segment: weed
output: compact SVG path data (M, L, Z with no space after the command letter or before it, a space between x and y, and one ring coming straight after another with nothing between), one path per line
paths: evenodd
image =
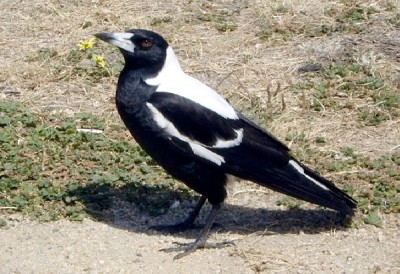
M290 197L284 197L281 199L277 200L276 205L279 206L283 206L291 210L298 209L299 209L304 202L300 200L295 199Z
M312 97L309 104L309 108L319 112L327 110L351 109L355 109L358 116L359 121L368 126L376 126L385 121L393 119L400 116L399 108L400 106L400 94L385 83L383 79L370 73L368 66L359 64L352 61L339 64L333 63L328 65L320 72L311 76L306 74L302 82L292 84L292 88L304 91L304 90L311 91ZM365 102L369 102L369 104L358 108L356 104L357 100Z
M392 17L388 19L387 20L388 23L392 25L396 28L400 28L400 14L398 13Z
M187 197L189 192L175 192L173 180L162 171L138 146L124 141L113 141L125 136L125 131L121 126L119 131L113 130L108 132L104 120L87 113L79 113L70 118L59 115L40 114L40 118L16 102L2 102L0 106L1 127L0 134L0 151L3 156L0 160L0 207L12 207L34 219L45 221L53 220L64 217L74 220L80 220L89 214L107 209L111 206L114 199L121 199L139 203L143 195L139 195L143 190L145 181L148 186L146 192L149 201L140 207L144 210L150 211L152 215L164 212L171 200L179 199L183 196ZM77 128L83 128L104 130L104 134L94 134L79 132ZM150 184L157 177L157 185ZM125 193L131 193L127 197Z
M4 219L0 218L0 228L6 226L7 224L7 223Z
M335 15L337 26L335 27L335 31L343 32L343 31L356 33L360 33L365 31L365 27L364 23L370 20L371 16L372 15L379 12L378 10L371 6L365 7L357 5L355 6L350 6L349 8L342 11Z
M319 145L320 146L322 146L326 144L326 139L323 137L316 137L315 139L315 143Z
M240 13L240 7L228 6L223 9L216 9L213 5L203 4L203 11L197 13L196 18L199 21L205 23L211 23L213 27L220 32L228 32L235 31L238 27L236 20L235 15Z
M33 55L27 55L25 58L27 62L38 62L44 65L47 65L51 75L52 75L59 81L67 81L76 78L85 78L90 85L99 82L102 78L113 76L122 69L122 63L114 62L112 67L110 66L103 56L97 52L109 52L112 49L106 48L103 50L102 46L97 44L97 38L93 38L88 40L82 41L74 48L73 48L67 52L57 52L56 50L48 48L41 48ZM96 49L100 46L101 50ZM45 61L51 61L49 62L43 62Z
M221 22L217 24L216 23L215 27L218 31L222 32L233 31L237 29L238 25L234 23L222 22Z
M95 216L111 207L115 199L120 199L137 204L142 209L153 215L164 214L172 200L191 198L192 192L183 186L175 187L174 180L163 172L138 146L126 141L125 130L117 125L112 126L115 130L108 132L108 128L102 119L87 113L79 113L72 117L65 117L58 115L41 114L40 118L15 102L2 102L0 106L0 112L2 119L0 135L0 149L3 156L0 162L0 207L11 207L37 220L48 221L64 217L73 220L81 220L89 214ZM333 176L333 181L340 182L351 181L364 187L359 188L343 183L345 190L358 200L360 210L364 215L363 220L367 223L380 226L377 212L387 213L400 211L399 189L396 183L400 178L398 167L400 160L400 150L376 159L370 159L359 154L349 147L344 147L339 151L345 158L339 161L333 153L322 153L311 148L311 142L304 135L294 132L291 138L288 134L287 139L304 147L296 156L302 161L315 166L321 173L334 172L341 175ZM276 203L291 208L301 207L302 203L287 196ZM104 130L104 134L90 134L76 131L82 127ZM326 144L326 139L319 137L314 141L319 144ZM359 169L363 172L346 174L346 170Z
M274 14L275 13L282 14L287 13L289 12L289 8L286 6L282 4L280 5L279 5L273 9Z
M151 26L155 26L163 24L172 22L173 20L173 18L169 16L164 16L166 17L161 17L153 18L150 23Z
M366 223L378 226L382 226L381 213L400 213L400 198L399 200L400 188L397 183L400 179L400 172L398 171L400 150L395 151L392 155L384 155L376 159L371 159L355 152L353 148L347 147L342 147L338 153L318 152L310 148L310 144L311 140L304 139L300 142L305 149L294 152L294 156L300 159L307 164L314 166L315 169L322 174L331 174L330 179L333 181L346 192L358 201L358 209L363 215L362 219ZM283 199L278 201L278 205L283 205L290 208L299 206L290 200ZM293 142L298 142L295 138ZM350 184L345 182L352 182Z
M381 217L376 213L378 212L373 211L371 212L370 212L364 217L364 221L369 224L379 227L382 227L382 221Z

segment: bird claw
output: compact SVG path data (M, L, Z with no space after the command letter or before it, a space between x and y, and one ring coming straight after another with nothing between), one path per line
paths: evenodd
M174 242L172 243L178 246L174 247L160 249L160 251L168 253L173 252L181 252L174 257L174 260L180 259L192 253L198 249L208 249L223 248L227 246L234 245L235 245L234 241L225 241L217 243L213 243L203 242L202 240L198 240L192 243L184 243Z

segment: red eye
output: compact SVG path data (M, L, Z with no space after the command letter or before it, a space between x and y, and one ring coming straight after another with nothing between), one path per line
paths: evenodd
M142 43L140 43L142 47L147 48L151 47L152 45L152 41L151 41L147 39L144 40L140 42Z

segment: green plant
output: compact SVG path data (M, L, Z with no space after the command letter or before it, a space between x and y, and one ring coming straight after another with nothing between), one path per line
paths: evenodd
M40 119L17 102L1 102L0 107L1 124L0 129L0 153L5 156L0 159L0 207L10 207L31 217L43 221L49 221L64 217L74 220L81 220L88 214L95 214L111 207L114 199L119 199L139 203L142 209L154 214L159 214L165 211L171 201L189 196L189 191L176 191L172 178L165 174L139 147L129 140L123 127L113 126L114 130L108 130L103 119L87 113L78 113L72 117L41 113ZM96 129L101 133L80 132L78 128ZM144 196L148 197L148 202L144 203ZM145 191L145 195L139 195Z

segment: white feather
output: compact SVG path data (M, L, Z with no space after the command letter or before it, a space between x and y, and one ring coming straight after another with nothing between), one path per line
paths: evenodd
M173 93L186 98L199 104L217 113L225 118L234 119L238 119L236 112L229 104L228 102L212 89L198 80L184 73L171 47L168 47L167 52L166 60L162 69L156 77L144 80L148 85L158 86L156 91Z
M153 114L153 118L159 127L163 129L170 135L187 142L189 141L189 138L185 136L181 135L174 125L167 119L163 116L163 114L156 109L151 103L145 103Z
M226 163L225 162L224 158L220 155L209 150L205 147L195 143L189 143L190 147L191 147L194 154L215 163L216 164L220 166L222 163Z
M321 183L309 176L310 175L305 174L304 169L297 163L293 160L290 160L289 163L290 164L300 173L307 178L313 182L320 187L326 190L329 190L329 188L328 188Z
M242 129L234 130L237 136L235 139L229 140L224 140L218 139L215 145L211 146L214 148L227 148L237 146L242 142L243 136L243 129L241 128Z

